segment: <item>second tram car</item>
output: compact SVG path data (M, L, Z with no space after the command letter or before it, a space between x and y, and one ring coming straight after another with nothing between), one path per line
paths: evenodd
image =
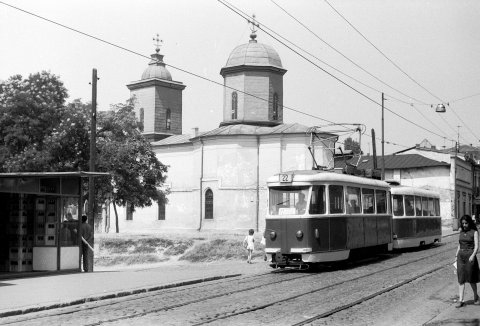
M442 232L440 210L440 198L439 194L433 191L418 188L401 186L392 182L391 186L393 221L393 244L395 249L415 247L432 244L436 242L441 242Z
M311 264L347 260L353 251L370 249L393 250L390 186L384 181L331 172L312 170L286 172L270 177L267 182L269 193L269 210L266 217L266 227L265 231L266 245L265 251L272 267L288 267L307 268Z

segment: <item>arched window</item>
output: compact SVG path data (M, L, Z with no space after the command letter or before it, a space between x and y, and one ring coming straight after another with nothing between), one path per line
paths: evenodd
M211 189L207 189L207 190L205 193L205 219L213 219L213 193Z
M272 115L272 120L278 120L278 94L276 93L274 93L273 98Z
M144 108L140 108L139 115L139 120L140 124L139 128L143 133L144 129Z
M231 115L231 119L237 119L238 103L238 97L237 92L233 92L232 95L232 102Z
M168 109L166 111L166 127L165 125L166 130L170 130L171 128L171 111L172 110Z

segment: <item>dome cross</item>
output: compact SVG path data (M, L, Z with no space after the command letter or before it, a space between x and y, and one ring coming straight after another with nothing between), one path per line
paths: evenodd
M163 43L163 39L162 41L159 37L159 35L157 32L156 37L153 38L153 41L155 41L154 45L156 46L156 50L155 48L156 53L159 53L160 52L160 48Z
M252 16L252 20L248 20L248 23L252 25L250 28L251 30L251 34L250 36L252 40L256 40L255 39L257 35L256 34L257 31L256 26L257 28L259 27L259 23L256 21L256 17L254 13Z

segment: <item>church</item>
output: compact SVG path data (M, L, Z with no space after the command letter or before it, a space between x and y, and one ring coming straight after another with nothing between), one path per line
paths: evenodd
M263 231L268 204L266 181L269 176L285 171L311 169L315 166L334 168L333 151L337 135L295 123L283 123L283 78L287 71L282 65L281 58L272 46L258 42L254 28L249 41L234 48L220 72L224 80L223 105L223 119L215 130L200 132L195 128L194 134L184 134L182 128L182 92L187 85L173 79L164 62L158 46L140 80L132 82L127 85L133 99L137 118L142 122L144 135L149 139L159 160L169 167L164 187L168 192L168 202L163 205L156 203L148 208L138 208L132 213L119 209L120 232L199 231L243 231L251 228L259 231Z

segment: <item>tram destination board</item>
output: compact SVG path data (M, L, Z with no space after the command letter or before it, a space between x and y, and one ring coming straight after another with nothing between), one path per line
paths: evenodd
M287 173L283 174L279 174L279 182L282 183L291 183L293 180L293 174L290 174Z

